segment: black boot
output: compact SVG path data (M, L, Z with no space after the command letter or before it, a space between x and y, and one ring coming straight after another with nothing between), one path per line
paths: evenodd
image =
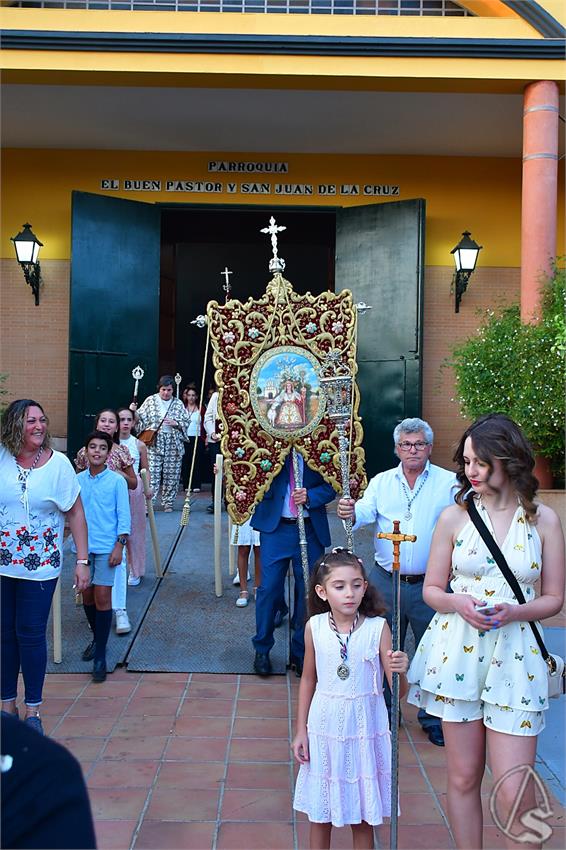
M92 676L92 681L96 683L101 683L105 681L107 676L106 661L104 660L96 660L94 662Z
M95 639L93 638L91 642L86 647L82 654L82 661L89 661L93 659L95 655Z
M272 671L272 666L269 657L269 653L264 653L256 652L254 662L254 670L259 676L266 677L270 675Z

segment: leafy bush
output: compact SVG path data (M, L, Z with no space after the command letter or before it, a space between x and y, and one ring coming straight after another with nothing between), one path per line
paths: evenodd
M471 419L485 413L500 411L506 413L520 425L538 453L549 458L555 475L562 476L564 467L564 390L566 378L565 358L566 344L565 312L566 304L566 278L564 266L557 263L550 278L543 283L541 317L536 324L521 323L519 305L514 305L498 311L487 310L477 334L455 347L452 362L455 371L458 399L462 414Z

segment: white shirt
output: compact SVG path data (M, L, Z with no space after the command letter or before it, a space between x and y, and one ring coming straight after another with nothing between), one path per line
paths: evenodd
M140 451L138 447L138 439L134 435L130 435L130 437L126 439L120 439L120 444L125 445L128 449L133 460L133 466L136 473L139 473L140 467Z
M61 570L65 513L72 508L80 492L77 477L67 457L55 450L45 465L31 471L27 477L25 494L22 493L22 484L18 480L18 470L15 459L5 448L0 446L0 480L2 484L0 499L0 575L38 581L58 578Z
M400 573L416 575L425 573L434 528L442 510L454 502L454 496L458 488L457 480L453 472L431 464L428 460L425 468L416 481L412 492L403 473L401 462L397 467L378 474L370 482L362 498L355 504L355 529L376 522L375 532L393 532L393 520L400 520L401 533L417 535L417 542L403 542L400 547ZM388 571L392 569L393 546L391 542L374 537L376 563ZM410 501L422 484L422 488L410 506L411 519L404 519L408 509L408 500L403 488L403 482Z
M159 410L160 420L164 419L168 416L168 412L171 405L171 399L167 400L163 400L158 394L156 399ZM160 430L164 433L171 433L173 429L169 424L163 423Z
M219 395L216 390L212 395L208 403L204 418L204 426L209 442L215 442L212 440L212 436L216 431L216 421L218 417L218 399Z
M200 424L201 416L200 411L197 407L194 411L190 412L187 408L186 411L188 418L189 416L190 423L186 432L188 436L193 437L199 436L200 432Z

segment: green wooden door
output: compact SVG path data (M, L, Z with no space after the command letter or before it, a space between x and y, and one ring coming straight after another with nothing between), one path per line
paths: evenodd
M161 210L153 205L88 193L72 192L72 231L68 439L68 454L72 459L93 424L95 414L100 408L123 406L131 401L133 388L132 369L139 364L146 371L139 390L140 401L153 391L157 382Z
M373 308L358 319L358 379L361 395L361 414L363 421L367 472L369 477L397 463L393 451L392 430L404 417L421 415L422 399L422 378L421 369L425 200L413 200L347 208L337 213L336 258L336 292L346 288L352 291L356 302L364 301Z

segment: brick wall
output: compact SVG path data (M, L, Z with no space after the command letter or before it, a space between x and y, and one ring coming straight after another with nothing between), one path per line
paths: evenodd
M454 296L450 295L451 269L432 266L425 269L424 329L423 340L423 418L429 422L435 433L435 444L433 459L437 464L452 468L453 451L467 423L461 416L455 398L453 372L451 368L441 368L455 343L468 337L478 328L481 319L480 312L487 308L519 301L520 285L520 268L478 268L470 279L469 288L463 296L458 315L454 311Z
M66 434L67 383L68 379L68 329L70 261L42 261L43 286L41 291L39 308L35 306L30 288L25 283L22 272L14 260L0 260L2 286L0 292L0 371L8 373L7 387L10 399L26 396L37 399L45 408L50 418L52 434L63 438ZM454 343L467 337L479 326L478 310L504 302L508 303L519 298L519 269L501 268L479 268L472 277L468 291L464 294L459 314L454 314L454 298L450 295L451 269L444 267L427 267L425 277L423 368L423 415L431 424L435 432L434 461L450 467L453 447L462 432L465 422L460 416L457 404L451 400L454 396L452 369L440 369Z
M15 260L3 259L0 263L0 372L9 374L5 385L9 394L7 400L25 397L33 398L41 403L49 417L51 433L56 436L66 436L68 361L69 290L70 264L68 260L46 260L41 262L43 285L40 290L40 304L36 307L31 289L25 282L22 270Z

